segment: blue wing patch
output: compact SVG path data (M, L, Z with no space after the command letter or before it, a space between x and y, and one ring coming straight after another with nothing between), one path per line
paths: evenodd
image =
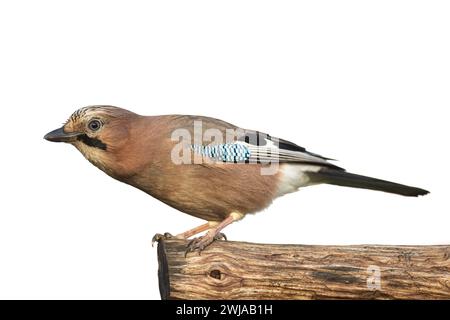
M191 149L196 153L219 161L236 163L241 162L248 162L250 158L251 154L250 150L244 145L240 144L221 144L217 145L206 145L208 146L200 145L191 145Z

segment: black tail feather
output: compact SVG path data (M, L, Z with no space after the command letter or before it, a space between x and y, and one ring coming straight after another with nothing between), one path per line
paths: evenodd
M307 174L313 183L324 183L342 186L367 189L380 191L397 194L405 196L417 196L429 194L429 191L419 188L404 185L379 179L369 177L350 173L343 171L323 168L318 172L307 172Z

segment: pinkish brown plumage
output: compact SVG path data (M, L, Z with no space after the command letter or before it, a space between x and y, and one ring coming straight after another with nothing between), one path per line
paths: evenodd
M327 158L309 152L293 143L251 130L244 130L221 120L199 116L170 115L160 116L142 116L120 108L109 106L92 106L76 110L62 128L51 132L45 136L46 140L71 143L93 164L112 177L137 188L183 212L208 221L204 225L181 234L176 237L187 238L200 232L209 230L204 236L194 239L187 250L202 250L220 235L220 231L227 225L250 213L258 212L270 205L273 199L302 187L319 183L326 183L388 192L411 196L427 194L426 190L353 174L329 162ZM200 122L201 130L195 127Z

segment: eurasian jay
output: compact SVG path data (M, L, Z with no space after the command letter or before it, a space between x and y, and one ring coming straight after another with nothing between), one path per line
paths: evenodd
M221 230L232 222L242 219L246 214L255 213L269 206L274 199L302 187L323 183L349 187L369 189L409 196L426 195L428 191L418 188L350 173L330 162L329 158L313 153L293 143L257 131L241 129L222 120L201 116L180 115L142 116L127 110L111 106L88 106L75 111L62 127L47 134L44 138L50 141L71 143L94 165L115 179L135 187L185 213L206 220L205 224L175 236L184 240L206 230L203 236L192 239L186 251L201 251L215 240L222 237Z

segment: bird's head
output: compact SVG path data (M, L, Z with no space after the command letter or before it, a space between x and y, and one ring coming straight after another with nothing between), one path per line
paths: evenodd
M126 143L128 138L130 124L138 115L127 110L111 106L88 106L75 111L61 128L52 131L45 135L44 139L54 142L65 142L73 145L92 163L106 172L113 167L115 156Z

